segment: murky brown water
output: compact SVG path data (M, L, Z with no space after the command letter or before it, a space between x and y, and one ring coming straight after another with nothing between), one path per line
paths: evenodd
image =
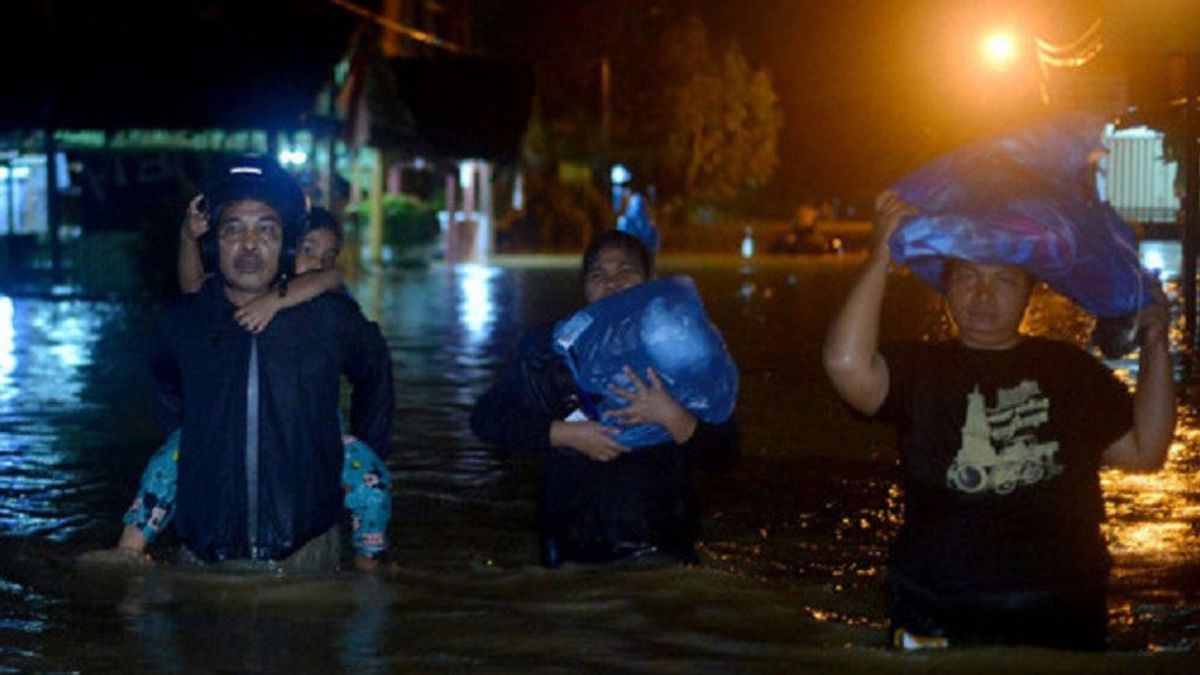
M888 541L896 529L899 502L888 433L849 418L824 383L817 357L825 327L849 286L859 258L769 260L747 267L734 259L668 259L664 271L693 274L742 369L743 460L733 472L700 480L706 505L704 564L690 569L631 567L546 571L537 566L533 531L535 475L531 462L481 446L466 429L470 407L507 359L522 329L547 323L577 307L575 259L538 258L481 266L394 272L362 279L355 290L366 311L380 322L393 350L398 387L393 538L399 571L384 579L348 574L322 580L200 575L162 566L149 573L125 575L75 569L76 553L113 543L142 464L161 438L154 427L141 351L150 315L143 308L118 304L0 299L0 669L47 671L328 672L615 669L624 671L1009 672L1195 672L1200 666L1200 428L1192 406L1181 405L1182 427L1166 471L1152 476L1103 475L1111 521L1106 529L1117 564L1110 601L1114 654L1079 655L1029 649L986 649L908 656L884 651L882 590ZM939 335L947 329L936 299L911 278L899 278L888 300L884 331L893 336ZM1029 318L1030 331L1081 340L1089 321L1052 297L1040 297Z

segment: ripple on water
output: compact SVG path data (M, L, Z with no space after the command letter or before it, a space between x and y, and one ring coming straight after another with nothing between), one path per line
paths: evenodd
M524 329L546 326L578 305L576 262L387 273L362 280L355 294L386 335L396 364L397 418L392 456L396 569L388 579L268 580L189 577L168 566L146 575L110 575L69 571L72 553L111 543L143 462L161 438L153 426L140 359L147 324L144 313L115 304L0 300L0 530L7 539L0 551L0 641L3 659L41 670L103 670L134 663L134 670L232 670L597 669L717 672L758 669L987 671L1001 663L1061 671L1145 671L1144 654L1081 658L1026 649L913 659L882 652L887 548L902 517L890 437L845 415L820 371L820 337L856 271L846 261L779 261L742 271L729 262L666 261L663 269L692 272L744 375L739 411L745 453L736 471L698 481L705 506L703 567L541 570L535 563L537 468L532 459L482 447L466 428L470 407L505 365ZM1200 502L1198 426L1188 404L1167 471L1147 478L1105 471L1103 479L1115 565L1111 607L1114 639L1123 649L1164 651L1194 649L1200 644ZM911 278L898 277L883 320L890 336L944 336L950 328L936 298ZM1026 325L1068 340L1086 336L1088 319L1051 297L1039 295ZM1161 654L1154 668L1188 673L1186 655Z

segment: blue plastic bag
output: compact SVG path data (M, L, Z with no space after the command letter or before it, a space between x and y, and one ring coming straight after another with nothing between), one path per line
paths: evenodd
M715 424L727 421L734 411L739 375L722 337L708 319L694 282L684 275L648 282L591 304L554 326L553 347L564 359L593 409L585 410L589 418L604 421L609 412L626 407L627 403L609 390L610 384L629 391L633 384L622 370L628 365L645 383L647 368L653 368L674 399L700 420ZM667 430L659 424L644 424L622 428L616 439L629 448L639 448L672 440Z
M635 192L631 196L624 212L618 217L616 229L636 237L643 243L652 254L657 254L660 244L658 231L651 220L644 196L640 193Z
M979 142L944 155L901 179L892 187L921 213L901 224L888 242L893 257L935 288L942 291L942 269L947 258L958 258L978 263L1018 265L1090 313L1107 318L1135 313L1153 301L1150 291L1158 281L1139 265L1135 232L1108 203L1099 200L1095 185L1094 153L1106 151L1101 141L1102 120L1085 115L1061 116L1016 133Z

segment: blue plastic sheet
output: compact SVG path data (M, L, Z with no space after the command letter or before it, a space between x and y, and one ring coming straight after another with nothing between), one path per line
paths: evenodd
M565 359L583 393L589 418L605 421L607 413L627 406L626 402L610 391L610 384L629 391L633 384L623 371L627 365L645 382L647 368L653 368L675 400L701 420L717 425L729 419L736 404L738 372L719 331L710 323L693 281L684 275L648 282L591 304L555 326L553 337L554 350ZM671 441L670 434L659 424L644 424L623 428L615 438L624 445L635 448Z
M616 229L638 237L651 253L658 253L660 243L658 231L651 220L645 197L640 193L635 192L631 196L624 212L618 217Z
M1153 301L1150 291L1158 281L1138 264L1136 234L1108 203L1097 196L1093 157L1106 150L1101 140L1102 120L1087 115L1059 117L1005 136L990 139L950 152L908 175L892 186L904 199L921 209L919 214L903 223L888 241L893 258L938 290L942 290L942 269L948 257L979 263L1018 265L1092 314L1109 318L1134 313Z

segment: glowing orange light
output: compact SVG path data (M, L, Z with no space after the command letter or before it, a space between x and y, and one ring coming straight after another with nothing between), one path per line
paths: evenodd
M1017 38L1011 32L996 32L985 37L981 44L981 54L984 61L991 68L997 70L1005 70L1016 61L1018 54Z

